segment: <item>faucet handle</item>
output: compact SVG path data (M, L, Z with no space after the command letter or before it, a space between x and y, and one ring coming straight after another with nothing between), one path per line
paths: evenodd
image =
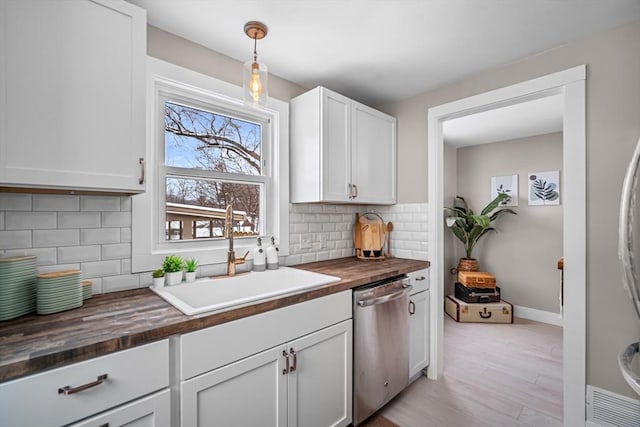
M237 264L241 264L245 262L250 252L248 249L247 252L241 257L235 257L235 263Z

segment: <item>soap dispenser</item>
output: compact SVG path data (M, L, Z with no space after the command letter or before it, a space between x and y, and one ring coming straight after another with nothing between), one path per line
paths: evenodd
M271 240L271 245L268 246L266 250L266 260L268 269L278 269L278 253L279 249L275 246L275 239L272 235Z
M262 247L262 238L258 236L257 241L257 246L253 250L253 271L264 271L266 268L266 256L265 252Z

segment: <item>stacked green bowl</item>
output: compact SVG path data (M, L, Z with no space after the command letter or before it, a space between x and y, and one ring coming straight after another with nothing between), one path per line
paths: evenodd
M37 313L42 315L45 314L51 314L80 307L83 303L83 295L80 274L80 270L67 270L42 274L37 275Z
M36 309L36 256L16 256L18 257L0 258L0 321L9 320L27 314L34 312Z
M92 281L88 280L84 280L83 282L82 280L82 287L83 301L92 297Z

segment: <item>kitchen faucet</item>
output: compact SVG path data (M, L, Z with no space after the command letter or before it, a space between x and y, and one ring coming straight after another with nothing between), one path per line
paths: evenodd
M236 265L245 263L247 257L250 251L247 251L243 257L236 257L235 255L233 243L233 210L232 205L228 205L226 209L225 222L225 236L228 240L227 265L227 276L234 276L236 273Z

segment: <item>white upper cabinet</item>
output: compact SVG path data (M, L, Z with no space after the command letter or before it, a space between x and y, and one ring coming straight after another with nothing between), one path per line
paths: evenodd
M369 204L396 204L396 119L390 116L322 87L318 87L291 100L291 203L322 202Z
M34 0L7 0L0 3L0 66L2 76L0 82L0 187L14 187L135 193L144 191L145 103L146 11L121 0L104 1L92 0L64 1Z

